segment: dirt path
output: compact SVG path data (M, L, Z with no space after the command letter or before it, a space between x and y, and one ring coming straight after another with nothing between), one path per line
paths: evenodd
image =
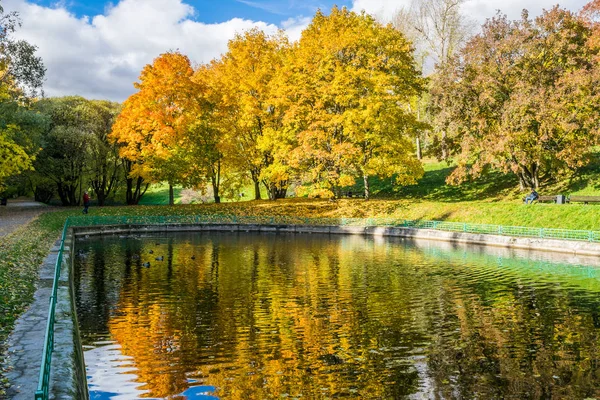
M9 234L21 226L26 224L39 215L39 214L52 208L42 203L37 202L24 198L19 198L17 199L9 199L7 206L0 206L0 237L4 236Z

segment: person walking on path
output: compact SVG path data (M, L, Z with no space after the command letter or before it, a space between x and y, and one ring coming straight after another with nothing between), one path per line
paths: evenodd
M82 212L85 214L88 214L88 210L90 201L90 197L87 191L86 191L83 196L83 202L84 208Z

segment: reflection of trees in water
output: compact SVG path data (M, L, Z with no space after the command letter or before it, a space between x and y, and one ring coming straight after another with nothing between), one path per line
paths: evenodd
M302 394L305 399L344 396L360 398L402 398L415 393L431 398L581 398L597 396L597 327L594 323L598 303L587 298L582 302L557 284L537 286L530 276L515 274L509 278L497 274L487 259L445 258L395 244L354 237L327 239L321 236L267 236L213 234L181 237L189 242L169 242L165 264L154 263L150 269L138 268L148 248L139 252L143 256L124 278L116 313L108 323L111 334L122 346L124 355L134 356L140 381L145 382L152 395L161 397L183 392L188 385L188 378L219 387L222 398L266 398Z
M131 268L139 267L139 261L140 243L135 241L129 241L124 245L108 239L99 238L91 242L76 244L76 250L74 258L74 285L77 291L76 297L78 313L78 322L83 334L90 332L103 335L108 334L108 328L107 323L116 306L119 299L120 288L124 279L131 275Z
M474 260L467 257L466 264L453 262L448 268L455 274L462 269L473 269L482 275L477 279L462 279L465 275L459 273L456 278L447 277L447 287L456 289L445 293L439 312L439 320L444 323L432 325L433 344L430 348L429 365L439 395L443 398L558 398L565 399L595 397L600 394L597 364L600 354L597 344L599 327L593 323L599 301L589 302L590 293L575 289L566 290L561 286L566 283L559 276L553 284L536 284L530 271L523 271L513 279L494 279L494 275L484 279L483 274L494 274L493 262L484 257ZM460 335L448 335L455 330Z

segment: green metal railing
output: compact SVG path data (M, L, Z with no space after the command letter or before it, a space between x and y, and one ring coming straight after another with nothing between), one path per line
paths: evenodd
M73 217L69 219L71 226L118 225L194 224L208 224L213 223L224 224L305 225L328 225L337 226L400 227L480 234L490 234L507 236L600 242L600 231L595 231L509 226L441 221L411 220L388 218L311 218L291 216L240 216L221 214L213 214L211 215L153 216L97 216L91 217L83 216Z
M49 398L49 386L51 362L54 345L54 331L55 313L58 289L61 267L63 259L64 245L69 224L69 219L67 218L62 233L58 255L55 267L55 271L54 275L46 328L45 335L42 362L37 389L35 393L35 399L46 400Z
M441 221L410 220L387 218L311 218L289 216L241 216L221 214L210 215L150 216L83 216L69 217L64 226L56 265L46 332L45 337L45 343L38 387L34 399L48 400L50 369L54 339L54 325L57 290L63 256L65 238L69 227L78 227L108 225L137 225L202 224L235 224L288 225L336 226L396 227L438 230L442 231L501 235L506 236L585 241L592 242L600 242L600 232L596 231L506 226L486 224L475 224Z

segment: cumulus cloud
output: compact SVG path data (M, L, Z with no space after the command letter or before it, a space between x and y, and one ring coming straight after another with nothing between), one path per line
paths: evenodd
M89 98L97 98L121 101L134 92L133 83L137 79L142 68L160 54L170 50L178 50L189 56L194 63L207 62L225 52L227 43L236 34L257 26L268 33L275 33L279 27L267 23L236 18L222 23L208 24L195 21L195 9L179 0L124 0L106 9L105 13L91 18L78 18L60 5L53 8L42 7L22 0L4 0L3 5L6 11L18 11L23 21L23 27L17 32L17 36L38 46L38 54L43 58L47 71L44 89L48 96L79 95ZM298 26L290 23L290 29Z
M523 9L529 10L531 16L540 15L543 9L549 9L558 3L563 7L573 11L578 11L590 0L562 0L562 2L555 0L467 0L464 6L464 12L479 23L483 23L486 19L494 16L498 10L505 14L511 19L515 19L519 18ZM353 10L357 11L364 10L368 13L372 14L385 21L389 21L396 11L405 7L410 7L411 0L353 0Z
M291 41L295 41L299 40L302 32L310 23L313 17L296 17L294 18L290 18L282 22L282 27L286 32L287 35Z

